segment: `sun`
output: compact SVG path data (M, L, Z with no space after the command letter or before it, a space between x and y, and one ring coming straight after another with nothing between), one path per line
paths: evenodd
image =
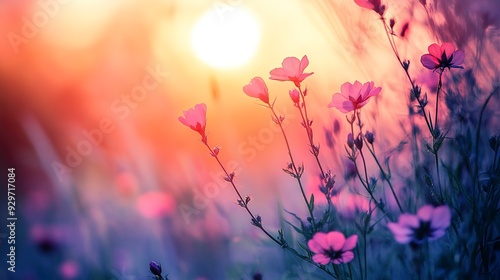
M222 10L212 9L206 12L196 23L192 31L192 46L197 57L207 64L215 68L226 69L235 68L243 65L249 61L254 55L260 42L260 28L254 16L245 9L238 7L233 7L228 10Z

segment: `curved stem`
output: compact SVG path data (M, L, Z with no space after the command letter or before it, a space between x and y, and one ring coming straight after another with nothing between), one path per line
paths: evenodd
M368 149L372 155L384 178L384 179L389 185L390 189L392 193L401 212L402 214L403 212L403 210L401 205L396 194L393 186L391 182L389 177L382 167L378 159L375 154L375 152L371 147L370 149L369 143L368 143L365 138L365 144L367 145Z
M261 222L257 223L251 223L257 227L274 242L283 248L291 252L298 257L307 262L314 265L328 274L333 277L334 275L327 268L312 261L310 257L302 255L292 248L288 246L287 241L281 241L271 235L264 227ZM234 175L229 174L226 169L218 157L217 153L215 153L213 149L208 145L207 141L202 141L209 150L211 155L215 158L217 162L225 174L227 179L226 179L232 186L239 198L242 203L241 204L245 209L252 219L252 221L257 221L256 216L252 212L236 186L234 182Z
M269 107L273 115L275 122L279 126L285 142L293 170L295 174L294 178L295 177L299 185L301 193L305 202L307 206L313 227L316 231L316 225L312 208L309 202L305 193L303 185L302 185L300 173L296 165L293 157L288 139L283 127L282 122L280 118L275 111L273 106L269 104Z
M326 178L324 170L319 159L319 147L317 147L314 143L312 130L311 126L311 122L308 116L307 112L307 108L305 100L305 96L300 86L298 88L301 97L302 103L303 109L304 107L304 111L303 113L299 104L298 109L299 109L303 122L304 126L306 130L309 142L311 149L311 151L315 158L318 166L320 170L322 176L322 180Z

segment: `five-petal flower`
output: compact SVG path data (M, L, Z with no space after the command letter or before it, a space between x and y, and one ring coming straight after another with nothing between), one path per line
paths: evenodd
M420 244L427 239L434 240L443 236L450 225L451 215L450 209L446 206L433 207L432 205L425 205L418 210L417 215L407 214L401 214L398 219L398 223L389 222L388 227L397 242L403 244L407 244L411 242L416 244Z
M374 82L369 82L362 84L358 81L355 81L354 84L348 82L344 83L341 87L340 93L337 93L332 96L332 100L328 107L330 108L335 107L343 113L347 113L351 111L359 109L364 106L368 102L370 97L378 95L381 91L381 87L374 87Z
M421 60L422 65L426 68L432 70L436 70L440 73L444 71L445 68L451 69L452 68L459 68L464 69L461 65L464 61L464 51L460 50L455 50L455 47L450 43L444 43L440 46L434 43L428 47L429 54L422 55Z
M255 77L253 78L252 78L249 84L244 86L243 90L248 96L252 97L257 98L263 101L264 103L269 104L269 95L267 86L263 79L260 77Z
M206 124L206 112L207 108L205 103L195 105L195 107L183 112L184 117L181 116L177 119L183 124L198 132L202 136L202 140L205 144L207 142L207 138L205 130Z
M343 263L347 263L353 260L354 254L352 251L356 245L357 241L357 235L353 235L346 239L343 233L336 231L331 231L333 232L325 233L319 232L314 235L312 239L308 241L308 247L314 254L312 258L313 261L319 264L326 265L330 263L338 264Z
M300 83L306 78L315 72L308 73L304 73L305 68L309 65L309 60L305 54L300 61L297 57L288 57L283 60L281 68L276 68L270 71L270 80L287 81L293 81L296 87L300 87Z

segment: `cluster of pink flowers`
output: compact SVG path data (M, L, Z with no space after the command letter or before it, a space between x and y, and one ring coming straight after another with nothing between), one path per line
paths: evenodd
M434 240L443 236L450 225L451 211L447 206L434 207L430 205L425 205L417 211L416 215L404 213L399 216L397 223L389 222L387 226L398 243L405 244L420 244L426 240ZM358 237L354 234L347 238L340 231L331 231L327 233L317 232L307 243L309 250L313 253L312 260L320 265L348 263L353 260L354 256L353 250L356 246ZM346 82L340 86L340 92L334 93L328 107L337 109L343 113L355 112L350 122L352 127L356 113L369 102L370 98L378 95L381 91L382 87L376 87L373 81L362 83L354 80L354 83ZM286 57L279 68L275 68L269 72L271 80L294 82L295 88L289 90L289 96L295 106L299 108L305 107L304 99L308 90L302 90L302 82L315 72L304 73L309 64L308 56L304 55L301 60L296 57ZM456 49L451 43L444 43L440 46L432 43L428 48L429 53L421 56L421 63L426 68L441 73L447 68L464 68L460 65L464 62L464 52ZM184 112L184 116L179 117L179 121L200 134L204 144L208 146L206 132L206 104L198 104L194 107ZM275 102L270 102L269 91L264 79L260 77L254 77L243 88L243 92L250 97L259 99L272 110ZM386 7L380 0L353 0L357 5L374 11L380 15L382 20ZM369 144L374 144L373 132L360 133L356 139L350 132L347 143L349 147L361 149L364 136ZM218 148L210 152L218 152Z

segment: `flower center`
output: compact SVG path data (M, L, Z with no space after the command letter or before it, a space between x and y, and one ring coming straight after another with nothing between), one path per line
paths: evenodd
M325 251L325 255L326 255L332 260L338 259L341 258L342 254L342 253L341 249L340 251L336 251L332 249Z
M420 221L420 223L419 227L415 229L414 234L413 234L415 239L419 241L423 241L425 238L430 237L431 237L433 233L433 228L432 230L430 221L426 222Z

